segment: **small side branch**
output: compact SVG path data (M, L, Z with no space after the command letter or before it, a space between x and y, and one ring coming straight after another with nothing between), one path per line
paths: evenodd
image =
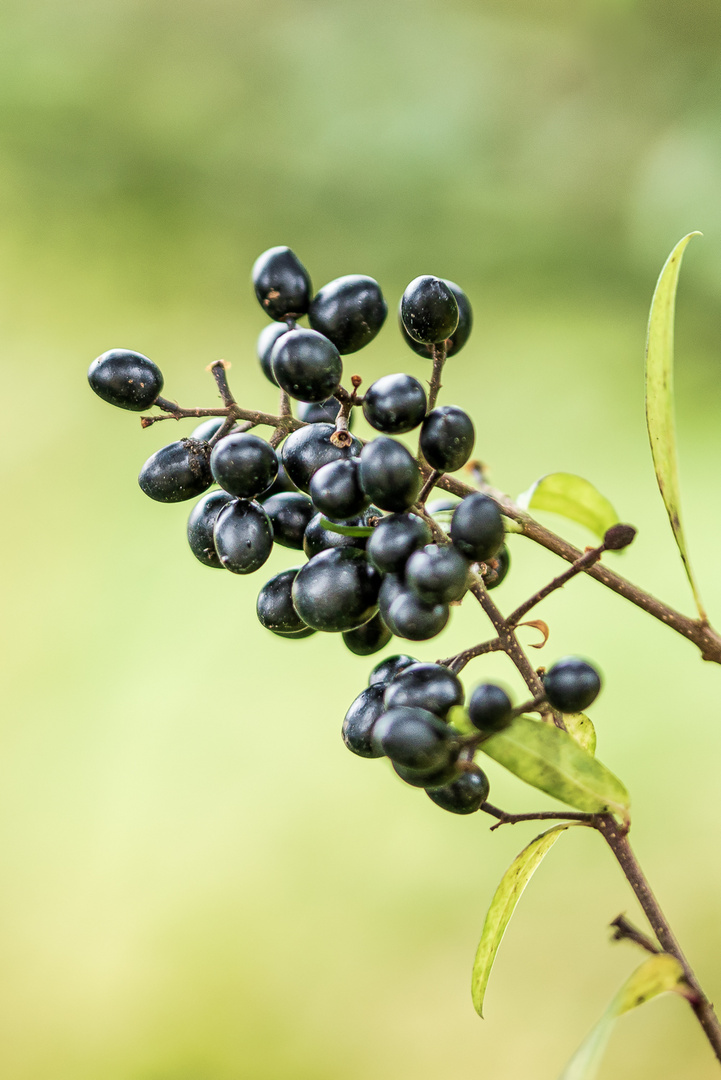
M655 954L662 952L660 948L651 938L636 927L630 921L624 914L621 914L610 923L610 927L614 929L612 940L617 941L624 940L628 940L636 944L648 952Z
M512 814L502 810L487 802L480 807L484 812L497 819L497 824L491 827L491 832L505 824L514 824L529 821L551 821L555 820L580 822L591 827L596 827L596 815L588 813L572 811L562 812L550 811Z
M441 382L443 368L446 360L447 350L447 343L444 341L437 344L432 347L433 355L433 366L431 380L429 386L428 405L427 410L428 414L435 406L442 383Z

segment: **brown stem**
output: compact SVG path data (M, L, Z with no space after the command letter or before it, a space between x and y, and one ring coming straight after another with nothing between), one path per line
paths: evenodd
M229 387L227 376L227 371L230 365L226 361L220 360L210 365L210 370L215 380L223 402L224 406L228 407L235 404L235 399Z
M503 645L499 637L493 639L472 647L444 660L442 660L436 662L451 669L457 674L462 670L471 659L491 652L503 650Z
M596 823L595 815L578 811L558 812L553 811L510 814L486 802L482 805L481 809L488 814L498 819L497 824L491 827L491 832L505 824L514 824L529 821L566 820L580 822L594 828Z
M443 474L440 470L433 470L425 481L418 496L417 503L423 506L433 488Z
M653 954L657 954L662 951L656 943L647 935L641 931L631 923L625 915L621 914L614 919L610 924L614 929L612 940L628 940L638 945L645 950Z
M555 578L545 586L534 594L507 617L507 623L509 627L516 626L523 617L535 606L553 592L562 587L575 576L589 568L599 561L605 549L605 544L587 551L566 571Z
M686 980L696 995L690 1004L717 1057L721 1062L721 1026L712 1006L701 987L666 918L629 844L627 830L621 827L611 815L604 814L597 817L597 827L609 845L648 919L654 933L664 951L674 956L682 965Z
M447 342L444 341L432 346L433 358L433 366L431 380L429 386L427 413L429 413L435 406L441 386L441 380L443 368L446 359L447 349Z

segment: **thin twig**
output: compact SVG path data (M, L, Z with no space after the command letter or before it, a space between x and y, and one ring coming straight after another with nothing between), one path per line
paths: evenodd
M628 940L633 942L652 954L657 954L663 951L660 948L651 938L636 927L628 919L624 914L621 914L609 924L614 930L612 937L613 941Z
M523 617L535 606L549 595L566 584L571 579L597 563L606 549L604 543L598 547L587 550L579 559L575 561L569 569L554 579L535 593L508 616L507 621L510 627L516 626Z
M432 346L433 360L433 366L431 380L429 386L427 413L431 412L435 406L439 392L441 388L441 380L443 368L446 360L447 350L447 342L443 341Z
M425 505L427 498L435 485L443 474L440 470L433 470L425 481L417 499L417 503L421 505Z
M488 814L498 819L497 824L491 827L491 832L505 824L514 824L529 821L566 820L579 822L596 828L596 814L573 811L562 812L548 811L514 814L508 813L486 802L482 805L481 809Z
M503 644L500 638L497 637L493 639L472 647L444 660L437 661L438 664L448 667L457 674L463 669L470 660L478 656L497 651L503 651Z

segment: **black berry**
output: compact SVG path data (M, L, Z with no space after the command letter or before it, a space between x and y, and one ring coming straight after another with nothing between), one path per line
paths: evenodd
M400 311L402 323L409 336L416 341L426 344L438 343L450 338L459 323L459 313L458 304L453 292L442 279L426 275L417 278L409 284L402 297Z
M191 432L190 438L194 440L207 442L219 431L225 421L225 417L211 417L200 424Z
M447 623L450 616L450 610L447 603L437 603L429 606L423 602L409 588L403 586L390 606L386 620L394 634L407 640L428 640L440 633Z
M383 701L383 686L372 686L363 691L353 702L347 712L342 725L342 738L347 748L360 757L373 758L383 756L382 750L373 746L371 739L374 724L384 712Z
M313 473L310 484L310 496L317 509L330 519L341 521L357 516L368 507L370 500L361 486L359 458L352 458L330 462Z
M380 576L368 563L363 552L352 548L327 550L315 556L299 571L293 586L293 601L297 611L306 624L318 630L329 632L341 632L354 629L364 624L376 613Z
M377 282L372 278L362 275L349 275L337 279L324 286L312 300L308 313L310 325L329 339L342 354L352 353L367 345L376 335L381 328L387 315L387 306Z
M475 435L474 426L468 414L456 406L439 406L431 411L423 422L420 438L420 448L427 462L434 469L444 472L453 472L461 468L469 459L473 450Z
M270 444L258 436L248 433L239 433L222 438L214 447L210 459L210 464L214 479L223 489L242 499L251 499L270 488L278 473L278 459L275 451Z
M273 543L273 535L271 523L263 508L256 502L241 500L234 500L219 513L214 529L214 544L221 563L227 569L234 573L241 574L252 573L265 563L271 552Z
M460 600L467 590L468 562L456 549L449 545L429 544L411 555L405 569L405 582L425 603L450 602Z
M274 385L278 385L277 381L273 372L271 361L271 354L277 340L288 331L288 326L281 322L272 322L265 327L259 335L256 346L258 359L262 370L266 378Z
M458 307L459 317L457 327L446 341L446 355L450 357L461 350L469 338L473 324L473 315L470 302L464 291L455 283L446 279L442 279L444 284L448 287L455 297ZM399 320L404 340L417 354L428 358L432 357L432 347L414 340L407 332L401 320Z
M404 782L412 786L432 790L446 786L460 775L460 770L457 764L455 752L452 752L447 764L440 769L426 770L411 769L393 762L394 771Z
M482 579L487 590L492 590L501 584L505 578L510 568L510 554L507 546L505 543L496 554L490 559L485 561L485 568L482 574Z
M297 488L308 494L311 477L314 472L328 462L359 456L362 448L361 442L352 435L350 446L337 447L330 439L336 429L330 424L317 423L310 424L291 433L284 441L281 452L282 462L288 475Z
M443 809L456 814L469 814L478 811L487 800L490 790L489 780L485 773L476 766L463 772L457 779L445 786L428 791L429 798L437 805Z
M549 704L563 713L578 713L587 708L597 697L601 688L601 679L599 673L591 664L576 657L567 657L558 661L543 676L544 688Z
M292 586L298 572L296 568L283 571L272 578L263 586L259 593L256 606L257 615L260 622L265 628L279 635L291 635L308 629L294 608L292 601Z
M268 316L275 320L298 318L307 312L312 291L311 281L307 271L290 248L281 246L269 249L259 256L252 269L252 279L257 299Z
M367 538L363 536L353 536L345 535L323 527L323 521L329 520L318 512L310 521L305 531L303 543L303 549L309 560L322 551L333 549L342 549L353 548L362 550L366 548ZM356 525L361 526L365 525L364 516L359 517L345 522L346 525Z
M258 497L258 501L264 504L268 499L277 494L289 492L297 493L298 490L286 472L281 460L279 462L278 472L272 485Z
M153 361L141 354L123 349L113 349L96 358L92 363L88 371L88 381L94 392L103 400L115 406L133 411L143 411L151 406L163 389L163 375Z
M188 519L187 530L188 541L192 552L199 561L208 566L216 568L222 568L213 541L213 530L218 514L233 499L227 492L215 490L207 493L196 503Z
M431 773L446 767L457 747L457 735L450 727L427 710L419 707L400 706L386 711L376 722L372 736L372 745L376 750L380 750L394 762L407 768Z
M189 439L184 439L161 448L146 461L141 470L138 482L144 493L156 501L165 502L177 502L196 497L206 490L211 484L213 480L209 462L210 453L207 443Z
M349 650L356 655L363 656L371 655L379 651L388 644L392 636L391 632L378 613L366 623L353 630L343 632L343 642Z
M482 493L478 492L466 497L454 512L451 524L450 534L453 545L470 560L483 562L494 557L501 548L504 538L504 529L500 511L494 501Z
M372 670L369 676L368 682L370 686L381 684L385 685L404 669L418 662L416 659L404 654L400 654L388 657L378 663Z
M426 392L418 380L407 374L395 374L385 376L375 381L365 393L363 403L363 412L367 421L373 428L386 434L398 434L410 431L422 422L426 412L427 404Z
M306 528L316 511L308 497L298 492L286 492L277 494L263 500L262 506L271 521L275 543L288 548L302 550Z
M313 330L295 329L281 336L274 345L271 356L272 370L277 384L295 399L313 403L325 401L338 389L343 370L341 357L337 349L327 338Z
M463 704L464 694L462 685L457 675L442 665L430 663L417 663L407 667L394 677L386 688L384 700L387 710L399 706L416 706L424 708L441 719L445 719L452 707Z
M307 424L322 423L335 425L335 421L340 408L340 403L336 397L331 397L321 402L299 402L296 409L297 418Z
M377 569L384 573L402 573L406 563L415 550L429 543L431 539L431 530L422 518L412 513L397 513L381 518L368 540L367 549L368 558Z
M379 613L392 633L396 633L395 627L390 616L390 610L392 605L398 597L404 594L405 590L402 580L399 576L392 574L386 574L383 578L379 589L378 602Z
M477 687L472 693L468 708L469 717L474 726L485 734L492 734L502 730L510 724L512 719L513 707L510 699L502 687L491 683L486 683Z
M382 509L396 512L408 509L417 499L421 486L421 475L417 463L405 446L389 437L381 436L366 444L360 454L361 483L366 493L374 503Z

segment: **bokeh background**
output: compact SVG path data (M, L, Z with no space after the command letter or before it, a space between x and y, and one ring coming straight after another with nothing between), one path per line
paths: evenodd
M340 721L371 667L326 636L291 644L268 636L255 621L254 599L264 578L294 561L281 549L254 579L212 573L193 559L183 538L188 505L162 506L143 498L134 479L143 460L181 429L149 428L92 397L84 373L94 356L118 344L148 353L165 370L167 394L191 406L215 401L205 365L223 355L242 403L272 409L275 394L258 372L253 343L265 321L248 285L252 259L271 244L291 244L318 284L352 271L377 276L393 310L406 283L421 272L450 277L465 286L477 311L474 338L447 369L445 400L467 406L477 420L477 450L498 485L515 494L545 472L567 469L589 477L640 530L633 549L608 561L687 612L692 604L654 481L643 421L643 344L654 279L673 244L692 228L706 233L687 250L679 297L677 390L684 504L692 557L710 615L721 623L719 466L721 447L718 309L721 290L721 8L712 0L411 0L232 2L228 0L6 0L0 15L0 303L4 407L3 706L0 800L0 1038L3 1075L14 1080L363 1080L369 1077L552 1080L640 957L630 945L608 945L607 923L623 909L642 922L629 889L601 841L580 829L563 837L527 891L498 957L482 1022L470 1006L469 973L485 910L502 871L536 831L531 824L488 833L489 818L445 815L380 763L352 758L339 741ZM660 624L584 578L538 609L553 631L539 664L573 651L594 659L607 679L594 713L601 758L625 779L634 797L634 845L710 996L721 997L719 790L721 673ZM616 1080L711 1078L716 1064L687 1006L669 996L620 1021L601 1075ZM495 596L507 611L559 569L552 556L512 537L513 573ZM366 380L399 369L427 378L423 362L403 346L391 316L382 335L351 364ZM486 635L479 611L462 609L442 638L416 651L431 660ZM493 801L514 810L544 802L491 763ZM522 692L502 657L489 657L466 669L467 685L491 676ZM552 524L581 545L591 538L556 519Z

